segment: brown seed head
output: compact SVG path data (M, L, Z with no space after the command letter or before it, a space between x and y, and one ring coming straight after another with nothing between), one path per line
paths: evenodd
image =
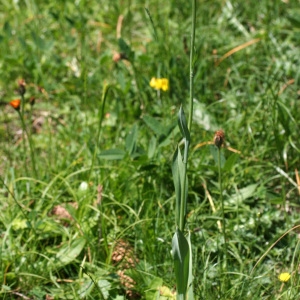
M26 83L24 79L19 79L18 81L19 93L21 96L25 96L24 95L26 91Z
M220 147L224 144L225 140L225 134L223 130L219 130L215 132L214 139L214 143L220 150Z
M30 96L29 102L31 106L34 106L35 102L35 98L33 95L31 98Z

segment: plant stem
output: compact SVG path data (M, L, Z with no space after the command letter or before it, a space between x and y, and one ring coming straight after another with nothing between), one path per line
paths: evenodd
M30 150L30 155L33 169L35 177L37 178L37 171L35 161L34 148L33 143L31 137L28 132L26 126L23 115L23 111L24 111L22 108L21 112L18 110L17 110L22 124L22 128L23 132L25 132L28 139ZM24 100L24 98L22 102L23 104ZM25 164L26 166L26 161Z
M190 92L189 107L189 111L188 130L191 131L192 120L193 114L193 107L194 85L194 72L193 68L194 64L194 50L195 36L196 14L196 0L192 0L192 23L191 38L190 61ZM180 220L179 229L183 232L185 224L185 216L186 200L186 196L185 198L186 193L187 169L188 156L189 146L190 141L185 140L184 154L183 161L184 166L183 173L183 188L181 193L180 216Z
M99 146L101 133L102 131L102 124L104 117L104 112L107 94L109 89L109 85L106 83L104 83L102 93L101 103L102 103L101 109L99 109L98 119L99 119L98 127L97 131L96 140L96 144L92 160L92 162L88 178L88 182L90 179L92 170L93 170L94 165L96 156Z
M221 150L222 149L218 148L218 162L219 180L220 198L221 202L222 216L222 229L224 241L224 251L225 267L225 271L227 271L227 246L226 227L225 219L224 204L223 194L222 179L221 160Z
M182 232L184 231L186 214L186 195L187 183L186 185L187 179L187 162L189 146L189 142L188 144L186 141L184 149L183 168L183 189L181 190L181 194L180 213L180 221L179 228Z
M194 88L194 50L195 36L196 16L196 0L192 0L192 26L191 37L190 56L190 96L189 111L189 115L188 128L191 132L192 119L193 115L193 108Z

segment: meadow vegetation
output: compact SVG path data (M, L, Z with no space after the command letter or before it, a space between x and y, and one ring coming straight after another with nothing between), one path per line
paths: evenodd
M176 286L171 248L175 225L175 193L172 175L172 159L181 135L177 122L179 107L183 106L187 118L193 113L190 150L187 172L188 186L186 231L190 231L193 259L193 287L195 299L298 299L300 291L299 269L300 151L299 133L300 99L300 12L298 0L250 1L197 1L194 67L194 110L189 112L189 69L192 1L125 0L121 1L89 0L65 1L5 1L0 2L0 103L0 278L1 282L0 299L175 299ZM212 142L216 131L222 129L225 133L225 144L220 148L221 168L218 167L218 149ZM226 231L226 263L224 253L224 227ZM223 178L221 190L219 172Z

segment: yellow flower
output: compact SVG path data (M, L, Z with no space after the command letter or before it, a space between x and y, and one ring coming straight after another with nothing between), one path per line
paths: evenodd
M156 88L156 81L157 81L155 77L152 77L151 82L150 80L150 85L152 88Z
M159 90L162 89L163 91L167 91L169 88L169 80L165 78L157 78L153 77L150 82L150 86L155 89Z
M169 88L169 80L165 78L162 78L161 81L161 88L163 91L167 91Z
M288 273L281 273L278 277L278 279L282 282L286 282L290 279L291 275Z

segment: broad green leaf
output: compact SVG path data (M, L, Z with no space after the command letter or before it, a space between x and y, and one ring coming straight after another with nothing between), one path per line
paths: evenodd
M156 119L150 116L146 115L143 118L143 120L150 129L154 132L158 139L158 142L159 146L165 146L172 142L171 141L170 137L173 130L176 127L177 123L178 122L173 122L169 125L163 125Z
M190 254L189 245L187 240L181 231L177 229L173 237L172 242L172 253L174 261L174 265L176 281L176 287L178 298L176 299L184 299L187 292L188 283L189 275L189 260Z
M224 165L224 170L229 171L232 169L232 168L236 163L240 156L239 154L235 153L234 153L229 156L229 157L226 161Z
M99 288L101 291L104 298L105 299L109 299L109 291L111 288L111 284L108 280L104 279L99 279L97 283Z
M110 150L105 150L100 153L99 157L103 159L110 160L119 160L123 159L126 154L126 152L124 150L120 149L108 149Z
M93 290L95 285L93 281L89 277L85 276L84 279L86 279L82 282L80 282L80 288L77 292L79 296L80 299L84 299L89 296L89 295Z
M160 146L166 146L173 142L173 135L171 135L171 134L173 130L177 125L177 122L173 122L171 125L164 127L164 132L158 137L158 141Z
M148 300L152 300L159 299L160 294L159 289L163 284L163 280L161 278L157 277L155 277L151 282L149 285L149 288L146 290L145 295L145 299Z
M166 134L165 129L165 127L158 121L154 118L148 115L144 115L146 116L143 116L143 120L150 129L158 136L164 135Z
M151 159L153 158L156 150L156 138L153 136L152 136L149 142L148 151L148 158Z
M251 184L246 187L239 190L238 193L235 194L230 197L230 201L242 201L254 195L254 194L256 190L258 185L256 184Z
M226 162L226 161L223 151L218 149L215 145L211 145L210 147L210 151L214 159L217 166L218 166L219 160L219 153L217 152L221 151L220 155L221 159L221 168L223 168Z
M67 243L63 245L60 249L60 250L56 255L55 263L55 267L59 268L68 264L75 260L78 255L80 254L84 247L86 243L86 241L83 237L79 237L74 240L70 243Z
M124 39L120 38L119 37L118 42L120 49L121 53L124 53L127 59L132 62L134 58L134 51L132 51L132 50L128 44L126 43Z

